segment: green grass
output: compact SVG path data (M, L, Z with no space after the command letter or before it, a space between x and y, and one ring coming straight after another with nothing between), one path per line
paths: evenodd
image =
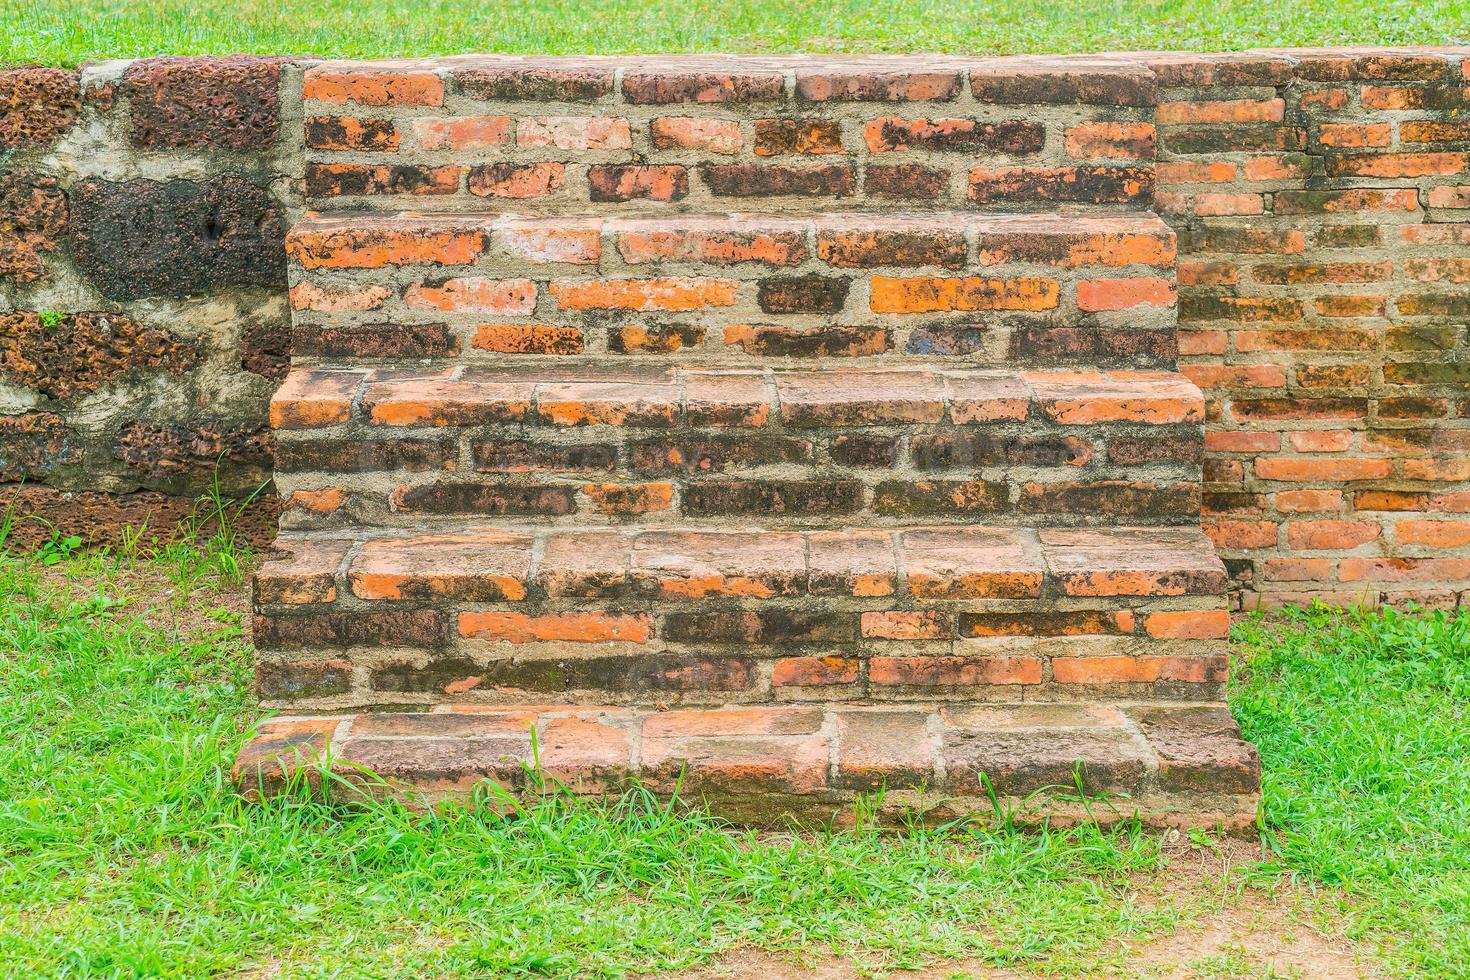
M1470 975L1470 725L1470 617L1296 615L1241 631L1252 669L1233 691L1236 710L1267 761L1265 814L1274 857L1203 890L1162 890L1170 869L1157 835L1134 827L1027 833L966 827L892 835L863 830L758 835L728 830L706 815L672 812L638 793L600 806L554 798L504 820L485 809L413 813L388 803L345 810L302 797L246 806L230 790L227 765L251 726L250 652L242 631L239 591L247 559L223 535L201 546L130 547L124 555L81 555L56 542L38 556L0 555L0 781L0 976L196 976L278 970L290 976L616 976L697 966L734 947L849 956L877 972L956 957L1061 975L1130 974L1127 949L1203 919L1230 889L1296 877L1353 937L1382 946L1406 975ZM1195 965L1203 975L1236 975L1228 950Z
M10 4L0 18L0 64L38 62L72 65L86 60L166 54L247 53L369 57L487 52L565 54L608 54L711 51L743 53L936 51L977 54L1149 49L1233 50L1256 46L1340 44L1447 44L1470 37L1470 7L1461 0L1305 0L1227 4L1204 0L845 0L689 0L655 3L644 0L489 0L479 3L449 0L249 0L227 4L200 4L187 0L32 0Z
M1412 975L1470 976L1470 695L1470 609L1457 616L1315 612L1289 612L1275 622L1247 624L1237 633L1251 654L1249 675L1236 684L1231 703L1246 735L1258 745L1265 761L1264 790L1266 826L1278 859L1260 871L1297 875L1342 889L1350 934L1361 938L1408 937L1395 947L1394 960Z

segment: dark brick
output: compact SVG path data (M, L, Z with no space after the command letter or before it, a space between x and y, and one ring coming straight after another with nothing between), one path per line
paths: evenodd
M566 661L569 688L626 691L676 691L683 690L704 692L748 689L754 681L754 671L747 659L735 657L713 658L645 655L636 657L608 657Z
M276 321L248 323L243 330L240 343L240 366L245 370L273 380L284 380L289 371L290 363L291 331L288 323Z
M611 94L614 82L614 69L609 66L578 66L563 68L520 66L457 69L450 76L462 94L487 101L578 102L595 101Z
M1152 167L1071 166L1054 168L1016 168L993 170L976 169L970 173L968 198L974 203L990 203L995 201L1062 202L1103 204L1148 201L1153 195L1154 176Z
M1028 483L1023 486L1020 501L1020 512L1028 514L1079 514L1102 518L1126 517L1140 519L1150 519L1194 516L1200 513L1200 495L1197 485L1118 481L1094 481L1069 483Z
M915 468L922 470L963 469L981 466L1083 466L1092 458L1092 446L1087 440L1076 437L1048 436L1012 436L983 433L939 433L935 434L915 434L909 442Z
M777 357L864 356L883 353L891 348L890 332L884 327L832 326L810 328L758 325L740 328L736 335L727 330L726 344L737 344L748 354Z
M460 168L454 165L438 166L412 165L379 165L348 163L308 163L305 176L306 194L311 197L359 196L370 195L443 195L458 193Z
M415 358L454 355L459 349L458 341L445 324L374 324L355 327L324 327L309 325L298 326L293 330L292 351L295 356L365 358Z
M840 124L836 120L779 118L755 120L755 153L759 156L826 154L843 152Z
M617 451L614 445L558 445L542 442L516 441L499 441L495 442L475 442L472 447L475 469L487 472L608 472L616 467Z
M438 610L417 610L370 612L356 611L287 616L257 614L254 618L254 643L262 649L335 648L358 646L402 646L429 647L438 645L445 640L445 622Z
M705 610L697 613L668 613L663 616L659 634L666 641L687 643L834 644L855 642L858 638L858 614L794 610Z
M277 661L261 659L256 664L256 694L263 699L299 699L324 697L347 693L352 687L352 662L342 659L299 661Z
M590 200L601 203L645 200L669 202L681 200L689 194L688 170L679 165L598 165L589 168Z
M1114 614L1101 611L1087 610L1072 612L977 613L961 612L958 617L959 635L966 637L1020 636L1126 635L1129 631L1123 628Z
M7 280L20 286L39 281L46 275L42 255L60 248L68 226L68 207L66 197L57 180L21 171L0 173L0 282Z
M1159 139L1161 149L1170 154L1185 155L1222 154L1248 152L1286 152L1303 150L1306 145L1305 130L1275 125L1254 125L1250 126L1206 127L1191 129L1164 127L1160 130Z
M619 354L644 353L669 353L699 345L704 340L705 330L703 326L688 324L638 324L607 328L607 346L609 352Z
M197 494L174 495L148 490L120 493L89 491L67 491L34 483L0 487L0 506L15 514L8 543L14 549L32 549L42 544L54 530L64 535L78 535L90 545L120 547L140 526L158 529L175 528L187 519L196 521L199 533L206 541L219 527L207 513L201 523ZM237 538L259 552L267 551L276 535L279 506L275 494L263 493L237 515L233 528ZM228 471L220 471L221 483L225 493L245 495L259 490L258 485L234 488Z
M707 164L700 168L700 176L712 194L722 197L802 196L807 197L847 197L856 192L855 170L846 165L803 167Z
M8 482L46 478L58 465L80 462L80 454L72 442L72 436L63 418L55 413L33 412L19 415L0 416L0 481Z
M912 267L937 266L954 269L963 267L967 258L967 246L962 231L909 231L819 230L817 241L817 255L825 263L844 268Z
M622 90L625 100L632 104L708 103L741 103L778 100L783 96L784 80L780 72L674 72L666 70L643 72L628 69L623 76Z
M1084 364L1090 366L1117 364L1130 367L1173 367L1178 355L1177 338L1174 329L1140 329L1132 327L1073 326L1027 323L1017 326L1010 335L1009 354L1014 360L1062 364Z
M1108 444L1108 458L1110 462L1123 465L1135 465L1155 463L1199 464L1202 458L1203 444L1199 437L1193 434L1172 436L1116 436Z
M837 464L864 468L891 468L896 464L899 445L898 437L857 434L842 434L833 439L828 451L832 459Z
M28 67L0 71L0 150L50 145L77 122L81 107L80 79L77 73L56 68Z
M910 200L933 200L943 196L948 185L949 171L914 164L890 166L871 165L865 168L865 192L870 196L882 198Z
M458 454L457 444L449 440L355 440L348 442L332 440L291 441L277 443L274 450L275 469L280 472L324 471L329 472L368 472L404 469L413 472L436 470L455 460Z
M1156 84L1151 73L1092 71L1076 66L1059 67L1055 70L1039 72L1015 71L972 71L970 79L973 96L980 102L1011 104L1058 104L1077 103L1116 106L1143 107L1153 106L1157 102Z
M987 329L984 325L959 323L953 324L936 323L913 328L906 345L906 351L911 354L955 356L982 352L985 347L984 337Z
M115 183L92 179L81 181L72 188L72 252L77 264L103 295L118 301L154 296L191 296L223 287L258 286L285 289L284 213L266 190L238 177L223 176L202 184L180 181L164 183L143 180Z
M305 136L307 148L340 151L389 152L397 151L400 143L400 137L392 120L335 116L317 116L306 119Z
M938 152L1029 154L1038 152L1045 142L1045 127L1040 123L1012 120L995 123L982 123L972 119L917 119L883 118L867 123L866 138L869 148L875 152L913 150Z
M877 513L888 515L934 516L954 514L999 513L1009 509L1008 487L1003 483L980 480L947 481L930 480L911 481L889 481L878 484L875 488L873 508Z
M131 142L141 149L265 150L275 144L280 130L279 82L282 65L290 58L235 55L224 57L193 56L143 59L128 65L121 88L129 100L132 121Z
M690 515L703 516L726 514L746 514L783 515L853 513L862 508L863 488L860 482L848 480L775 480L769 481L728 480L698 483L686 486L683 492L683 512Z
M555 485L479 484L445 483L406 488L395 493L395 503L401 511L413 513L450 514L470 513L479 516L563 516L576 511L574 487Z
M851 282L844 277L825 277L818 274L811 274L803 276L783 277L760 280L757 299L760 309L769 314L810 313L840 313L844 307Z
M89 393L132 371L161 370L177 375L199 363L199 348L165 331L139 324L124 316L106 313L81 313L65 315L55 326L47 327L35 313L0 314L0 374L15 384L60 400Z
M812 446L809 440L784 436L688 435L657 438L637 442L632 447L632 465L636 470L658 472L721 472L738 467L807 462L812 456Z
M896 102L916 100L951 100L961 92L962 76L960 72L941 70L922 71L857 68L851 70L814 68L798 72L796 83L796 98L806 101Z

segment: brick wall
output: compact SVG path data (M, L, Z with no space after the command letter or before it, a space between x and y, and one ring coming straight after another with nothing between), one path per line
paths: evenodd
M1180 368L1207 394L1205 525L1237 579L1246 609L1262 600L1403 601L1442 606L1465 602L1470 569L1470 247L1470 51L1324 50L1219 56L1174 56L1153 61L1159 85L1157 210L1180 232Z
M1238 580L1241 606L1321 595L1337 601L1464 603L1470 567L1470 122L1465 121L1470 49L1285 51L1219 55L1142 54L1071 60L1076 84L1036 83L1036 59L996 59L978 75L935 57L926 73L863 73L817 59L756 65L725 83L717 70L692 74L679 89L590 59L581 85L547 92L532 63L448 85L429 74L412 90L375 93L371 78L320 76L303 109L300 67L280 58L156 59L69 71L27 68L0 72L0 492L25 510L91 533L159 510L154 526L184 512L219 469L228 490L242 493L267 477L272 456L265 406L290 349L282 235L300 206L514 209L519 194L541 193L572 215L595 200L601 209L839 211L860 199L866 209L918 212L1082 205L1148 197L1179 234L1180 364L1207 394L1205 523ZM951 354L995 358L1024 330L983 316ZM941 354L906 335L889 338L882 353ZM612 345L613 339L583 331L579 342ZM1110 322L1115 344L1126 343L1126 324ZM467 146L484 160L460 168ZM331 302L300 295L298 307Z

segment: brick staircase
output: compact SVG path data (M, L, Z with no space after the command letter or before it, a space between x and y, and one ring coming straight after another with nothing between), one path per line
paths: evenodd
M992 809L981 772L1008 803L1080 776L1099 817L1139 813L1155 823L1247 825L1254 816L1259 763L1220 701L1227 669L1226 573L1199 528L1202 394L1175 369L1174 234L1151 212L1153 76L1133 63L1079 59L471 59L323 64L304 75L309 211L290 233L295 364L272 406L283 530L254 587L261 704L281 712L241 754L236 775L252 792L277 790L291 770L331 764L369 791L463 796L486 778L524 790L528 760L579 792L607 793L631 775L742 820L843 816L857 795L883 788L886 814L917 807L936 819ZM1084 804L1050 794L1030 812L1076 818Z

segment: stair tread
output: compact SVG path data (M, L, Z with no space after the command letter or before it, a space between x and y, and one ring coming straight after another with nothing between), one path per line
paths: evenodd
M453 599L476 602L636 597L673 601L713 598L774 599L808 596L930 601L1062 597L1223 595L1227 574L1208 539L1199 528L1021 528L969 526L804 531L617 528L509 530L473 529L432 535L380 532L364 537L282 534L276 546L290 556L266 561L256 574L257 603L295 605L329 602L341 594L368 600Z
M1043 211L999 214L953 211L913 213L840 212L801 214L747 211L667 213L653 217L528 216L498 212L309 212L294 224L287 238L288 253L305 268L379 268L415 264L468 265L497 251L531 262L595 265L604 254L621 254L629 264L682 261L726 265L754 262L776 265L795 264L807 255L806 240L814 237L820 255L835 258L839 267L862 268L925 263L885 261L853 236L891 233L931 239L957 235L974 239L975 245L961 244L950 265L992 266L1012 262L1039 262L1060 265L1171 265L1175 255L1175 232L1159 217L1149 211L1077 214ZM765 235L786 251L749 248L750 238Z
M711 805L718 814L754 822L777 822L785 815L812 817L848 806L857 795L882 790L888 817L917 805L932 819L989 811L990 801L982 772L999 797L1011 800L1050 790L1071 793L1078 768L1085 792L1113 798L1092 808L1104 820L1139 813L1155 823L1226 818L1233 827L1246 827L1254 814L1260 779L1260 760L1223 704L1176 706L1118 703L1025 705L900 702L881 706L817 703L663 710L591 705L519 704L494 707L441 704L418 712L358 713L268 719L235 760L234 777L252 794L279 793L293 776L310 780L328 763L344 783L376 796L412 792L426 798L465 797L487 779L512 792L534 793L538 788L526 770L538 763L544 776L578 794L616 793L630 778L657 792ZM1048 812L1066 814L1067 802L1051 802Z
M1177 372L1072 370L1037 371L889 366L859 368L699 369L655 365L619 367L540 363L498 367L460 366L435 370L295 367L272 399L272 423L279 431L342 425L356 416L372 425L397 427L515 423L560 426L604 425L663 428L672 426L765 427L779 424L793 427L1042 421L1063 425L1118 422L1165 425L1202 422L1205 406L1201 389Z

